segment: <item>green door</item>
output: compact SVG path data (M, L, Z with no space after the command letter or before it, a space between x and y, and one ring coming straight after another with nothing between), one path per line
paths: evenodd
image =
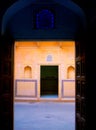
M40 85L41 87L41 91L40 89L41 93L41 97L42 96L46 95L44 96L51 95L58 95L58 66L41 66L40 70L41 68L41 77L40 75L41 79Z

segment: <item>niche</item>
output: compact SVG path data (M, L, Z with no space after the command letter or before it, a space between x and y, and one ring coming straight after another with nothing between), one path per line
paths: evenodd
M73 66L69 66L67 70L67 79L75 79L75 70Z
M24 69L24 78L32 78L32 70L30 66L26 66Z

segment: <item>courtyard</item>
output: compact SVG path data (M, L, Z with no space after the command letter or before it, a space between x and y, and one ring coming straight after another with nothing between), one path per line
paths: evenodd
M20 102L15 102L14 105L14 130L75 130L75 102L52 102L45 101L41 102L26 102L28 103Z

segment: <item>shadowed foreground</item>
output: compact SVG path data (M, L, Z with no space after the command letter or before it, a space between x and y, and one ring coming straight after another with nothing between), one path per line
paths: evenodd
M37 102L33 103L15 103L14 106L14 130L75 130L75 103L71 103L57 102Z

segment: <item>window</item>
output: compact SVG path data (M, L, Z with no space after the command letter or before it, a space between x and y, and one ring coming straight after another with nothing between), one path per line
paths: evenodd
M39 29L50 29L54 28L54 15L50 10L44 9L40 11L36 14L36 28Z
M52 55L48 55L47 57L47 61L52 61Z

